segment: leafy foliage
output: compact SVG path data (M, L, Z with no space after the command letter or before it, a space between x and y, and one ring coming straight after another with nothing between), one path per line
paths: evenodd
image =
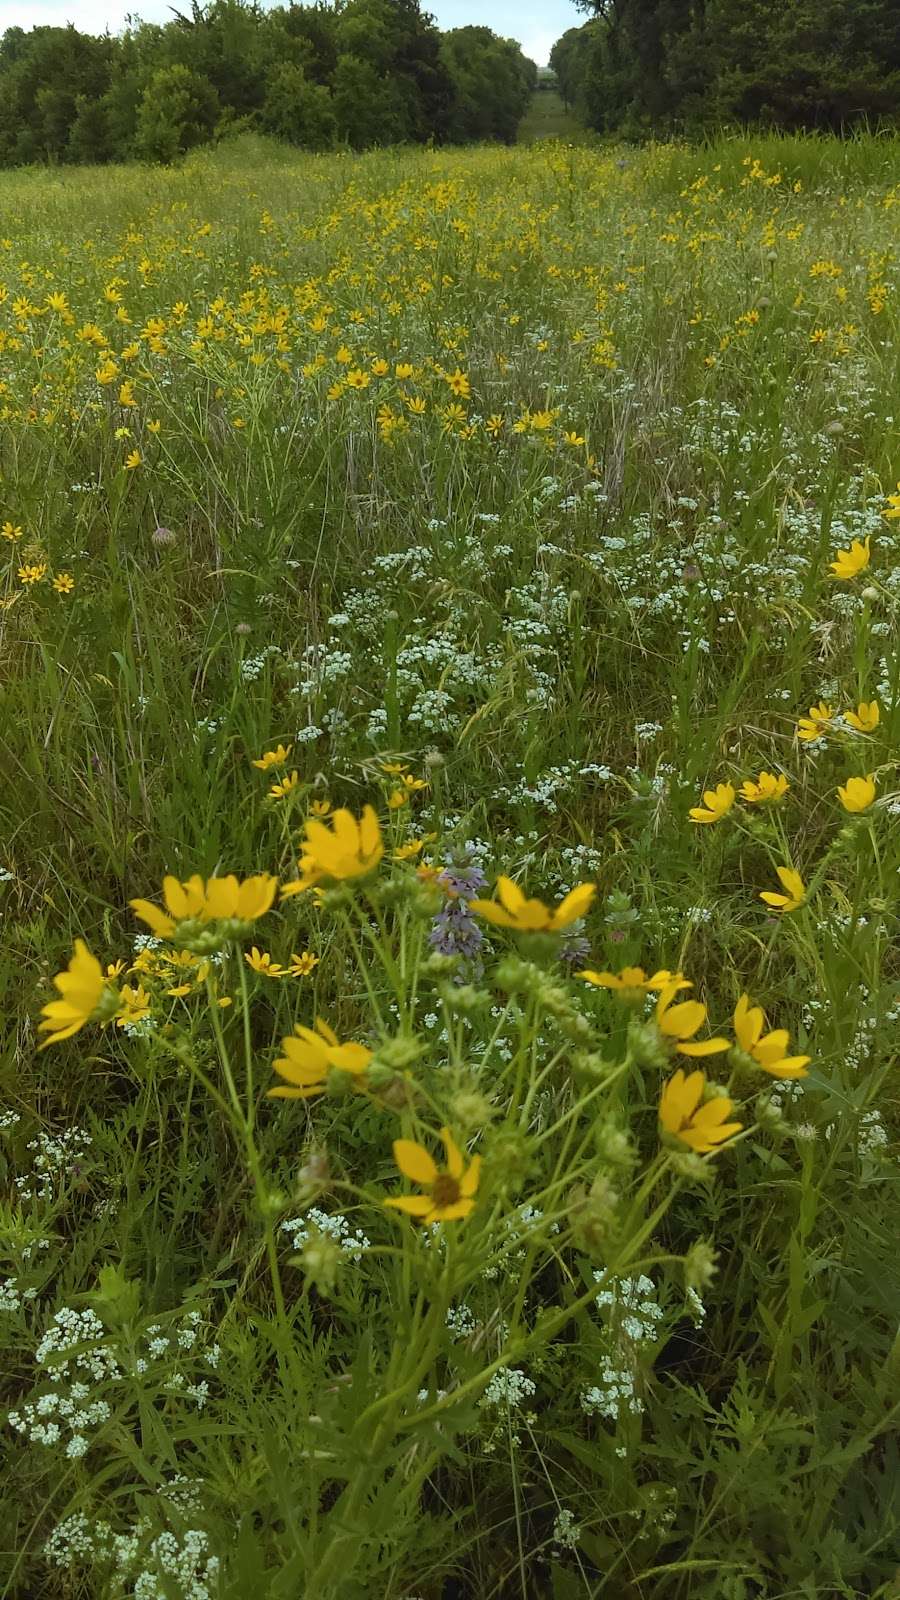
M566 102L577 107L589 127L640 136L653 131L694 131L731 124L761 124L774 127L842 130L864 121L894 123L900 92L900 12L891 0L736 0L583 0L582 8L596 14L583 28L568 30L556 44L550 57Z
M336 9L320 3L263 8L251 0L193 0L190 10L164 26L136 22L120 37L93 38L70 27L9 28L0 41L0 167L39 161L96 163L133 157L168 163L218 134L255 127L307 149L324 150L339 142L358 150L378 144L493 138L512 141L534 85L537 70L513 41L498 38L489 28L461 29L442 36L416 0L351 0Z

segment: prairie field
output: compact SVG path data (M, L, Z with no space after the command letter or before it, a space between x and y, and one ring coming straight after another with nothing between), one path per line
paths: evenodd
M701 146L564 143L306 156L247 136L165 167L0 173L0 830L2 1503L0 1596L24 1600L896 1600L900 1593L898 1168L900 827L900 152L895 138L734 137Z

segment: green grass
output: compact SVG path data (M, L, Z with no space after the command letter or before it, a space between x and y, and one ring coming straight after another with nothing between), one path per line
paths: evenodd
M548 94L535 97L546 140L517 147L305 157L252 140L197 155L180 168L6 173L0 179L0 833L3 1213L0 1318L7 1406L0 1594L23 1598L319 1599L891 1600L900 1568L897 1450L898 795L900 522L885 514L900 473L896 141L774 139L597 152L571 141ZM200 888L172 930L128 906L161 899L163 875L314 877L257 918L207 918ZM408 1139L451 1168L435 1195L451 1201L460 1175L441 1128L464 1150L474 1207L433 1232L383 1202L423 1190L397 1169ZM580 883L597 889L577 924L519 933L466 908L505 875L551 908ZM375 809L383 840L352 875L305 826L314 808ZM37 1028L79 938L110 972L106 981L82 958L84 1026L42 1051ZM683 973L708 1015L681 1013L580 977L634 967ZM679 1067L741 1127L707 1153ZM744 993L779 1031L764 1063L735 1041ZM786 778L783 800L755 805L741 790L763 771ZM803 903L773 911L779 868L800 872ZM837 791L872 774L875 803L851 814ZM838 579L835 554L868 539L869 565ZM719 821L690 817L717 785L730 785ZM729 1043L699 1060L675 1049L678 1037ZM290 1062L309 1098L267 1098L286 1082ZM805 1076L778 1076L785 1052L810 1058ZM823 702L819 739L800 723Z
M557 90L534 91L529 108L519 127L518 142L528 144L554 137L577 142L584 138L584 131L566 108Z

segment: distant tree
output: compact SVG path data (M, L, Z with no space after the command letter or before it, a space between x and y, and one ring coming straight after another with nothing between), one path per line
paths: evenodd
M516 41L501 38L485 26L470 25L445 33L441 45L441 54L454 86L455 102L449 125L449 137L456 142L497 139L509 143L514 141L519 123L529 102L536 81L537 69L524 55Z
M303 68L289 63L283 63L272 70L268 78L262 112L262 125L266 131L293 144L315 151L328 150L334 145L337 125L330 92L323 86L312 82L307 78Z
M75 115L69 130L67 156L69 160L80 163L99 164L107 162L114 153L110 135L109 119L104 99L92 99L84 95L77 95L75 105Z
M154 71L144 92L138 112L136 135L136 151L143 159L167 163L209 138L219 117L220 105L216 90L207 78L181 65L174 65Z
M900 3L896 0L575 0L594 20L558 40L550 57L565 96L592 127L635 133L678 129L696 130L731 122L758 122L789 128L845 128L864 117L896 121L900 110Z

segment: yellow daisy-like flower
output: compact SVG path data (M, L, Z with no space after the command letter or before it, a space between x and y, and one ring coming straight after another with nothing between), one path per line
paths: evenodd
M323 1019L317 1017L314 1030L297 1024L292 1035L282 1039L283 1056L274 1061L274 1070L287 1082L268 1091L268 1097L289 1099L307 1098L325 1091L329 1070L336 1068L356 1078L363 1076L374 1052L361 1044L353 1042L341 1044L333 1031Z
M252 765L262 771L268 771L271 767L284 765L292 752L293 745L284 746L281 742L274 750L265 752L261 758L252 760Z
M244 959L248 966L254 971L263 976L274 978L283 976L286 969L274 961L270 953L260 951L258 947L253 946L250 953L245 952Z
M328 816L331 811L331 802L326 799L318 799L312 802L310 809L312 816L322 819Z
M714 790L707 790L702 794L705 806L696 806L689 809L689 816L692 821L702 824L712 824L721 819L733 807L735 800L735 790L731 782L719 783Z
M319 962L320 958L308 951L299 954L294 952L290 958L290 962L287 975L291 977L304 977L310 975Z
M691 1057L699 1057L722 1052L730 1047L728 1039L718 1036L702 1041L696 1041L695 1036L707 1019L707 1007L697 1000L686 1000L673 1004L679 984L670 982L659 994L656 1009L656 1024L665 1041L678 1053Z
M777 867L777 874L786 892L782 894L771 891L764 891L759 895L766 903L781 913L793 912L805 903L806 891L801 875L795 869L788 867Z
M142 464L142 458L141 453L137 448L128 454L124 464L126 470L134 470Z
M500 902L477 899L470 901L470 910L495 925L521 932L558 932L575 922L586 914L596 894L596 885L584 883L570 891L555 909L551 909L538 899L527 899L521 889L507 876L499 876L496 886Z
M796 732L799 739L809 742L820 738L833 720L836 713L825 702L821 702L817 705L810 707L808 717L799 719Z
M306 838L299 864L300 879L282 886L282 898L302 892L328 878L343 882L367 875L378 865L385 851L379 822L372 805L366 805L359 821L344 807L335 811L330 819L331 827L313 817L305 821Z
M850 580L866 569L870 561L870 547L871 539L868 535L864 541L853 540L849 550L838 549L835 559L831 564L831 575L837 580Z
M761 1008L751 1005L748 994L744 993L740 997L735 1008L733 1021L738 1046L770 1075L783 1079L793 1079L807 1076L806 1067L811 1059L808 1055L788 1056L789 1032L781 1028L764 1035L765 1017Z
M41 1044L42 1049L69 1037L79 1031L95 1014L103 997L107 984L100 962L91 954L83 940L76 939L73 953L66 971L54 977L53 982L62 998L48 1002L42 1009L41 1015L44 1019L39 1025L39 1031L49 1035Z
M659 970L648 978L642 967L627 967L617 974L591 969L581 970L574 975L593 985L616 992L624 998L638 997L650 992L671 988L673 993L693 985L680 973L673 974L666 969Z
M123 1028L127 1025L139 1022L151 1013L150 998L142 985L133 986L126 984L122 986L120 997L120 1007L115 1016L116 1027Z
M707 1101L702 1100L707 1083L704 1073L699 1069L687 1074L679 1068L663 1088L659 1104L659 1119L663 1129L700 1155L710 1153L742 1129L743 1123L726 1121L733 1109L734 1103L728 1096L719 1096Z
M230 919L246 922L257 920L272 907L277 887L277 878L267 874L255 875L241 882L233 875L209 878L206 882L196 873L184 884L169 874L163 880L163 896L167 912L144 899L134 899L129 903L140 919L148 925L157 937L169 939L181 922L197 920L202 923Z
M887 509L881 514L888 520L895 520L900 519L900 481L897 482L897 493L892 493L887 495Z
M441 1171L425 1147L412 1140L398 1139L393 1142L394 1159L401 1173L426 1191L423 1195L395 1196L385 1199L384 1204L426 1224L465 1218L473 1210L480 1179L481 1157L476 1155L466 1168L463 1156L447 1127L440 1130L446 1157L446 1169Z
M294 789L298 786L300 781L298 772L294 770L272 786L269 791L271 797L277 799L284 798Z
M876 787L873 774L863 777L853 776L848 779L845 785L838 787L837 794L842 806L848 813L857 814L867 810L876 800Z
M787 779L781 774L775 775L763 769L756 780L746 780L742 783L740 792L743 799L750 804L763 804L776 803L782 799L790 787Z
M843 713L843 720L857 732L868 734L874 732L880 721L880 709L877 701L870 702L859 702L856 711L848 710Z

